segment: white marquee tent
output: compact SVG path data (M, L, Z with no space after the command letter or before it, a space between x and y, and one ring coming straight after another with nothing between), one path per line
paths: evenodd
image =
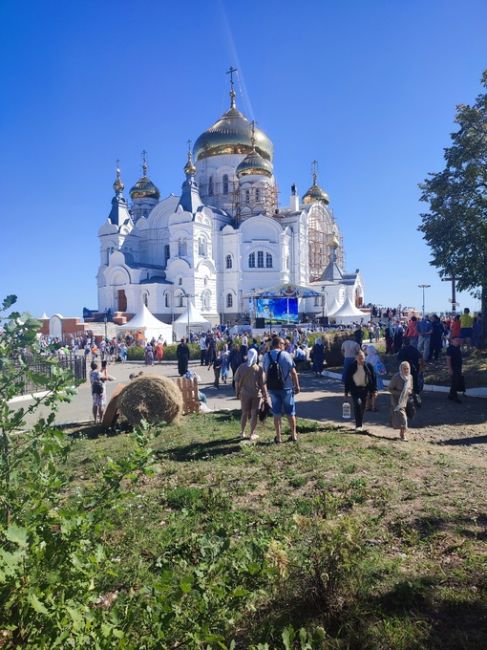
M197 309L191 301L189 307L175 320L173 325L176 338L179 339L189 334L188 330L201 330L210 328L211 326L210 322L205 318L202 315Z
M335 321L340 324L346 324L354 322L359 322L365 317L364 313L357 308L353 303L350 297L348 296L338 310L329 314L329 318Z
M129 332L142 332L146 340L157 339L161 336L170 345L173 341L173 330L171 325L164 323L155 317L144 304L142 307L129 322L118 327L118 333L123 334Z

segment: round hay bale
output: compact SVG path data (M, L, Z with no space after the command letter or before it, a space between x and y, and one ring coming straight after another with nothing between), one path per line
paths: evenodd
M179 417L183 409L183 400L181 391L173 381L165 377L143 376L134 380L125 387L118 397L118 408L122 416L132 425L137 425L143 419L151 423L165 422L170 423Z

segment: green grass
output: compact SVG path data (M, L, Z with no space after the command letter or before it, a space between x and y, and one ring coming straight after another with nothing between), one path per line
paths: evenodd
M237 412L185 417L180 427L168 426L155 443L157 471L153 478L143 478L107 520L106 543L117 559L112 575L105 576L107 591L117 590L120 595L115 607L127 606L126 633L135 648L231 648L270 648L292 648L443 648L450 649L487 647L487 595L485 466L477 459L468 460L452 451L421 444L402 446L394 442L353 435L312 422L300 422L300 444L273 445L271 423L263 424L258 444L240 444ZM120 456L131 444L129 436L74 439L70 463L74 489L92 480L104 458Z

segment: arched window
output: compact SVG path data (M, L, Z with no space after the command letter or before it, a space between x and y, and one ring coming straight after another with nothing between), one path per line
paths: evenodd
M178 284L180 287L183 283L183 280L181 276L178 280Z
M228 293L227 296L226 304L227 308L232 308L233 306L233 295L230 293Z
M208 278L206 275L204 278L204 286L206 287L208 284Z
M256 188L255 193L255 198L258 203L260 200L260 189L258 188Z
M187 256L187 244L186 239L180 239L178 243L178 252L179 256Z
M169 296L167 292L164 295L164 304L166 308L169 308Z
M248 263L249 268L255 268L255 253L253 252L249 254Z
M213 196L214 191L213 184L213 177L211 176L209 177L208 190L208 194L209 196Z
M319 298L317 295L314 299L314 306L317 307L319 306Z
M272 254L268 253L266 253L266 268L272 268L273 264L273 261Z
M166 244L164 247L165 261L167 266L167 263L170 258L170 245Z
M231 255L227 255L226 258L226 269L231 269L233 265L232 261L232 257Z
M229 181L228 176L229 175L225 174L223 176L223 194L228 194L229 188Z
M247 190L245 190L245 203L248 204L250 203L250 192L247 188Z
M181 293L180 292L177 296L177 306L179 307L183 307L183 294Z
M149 294L145 293L143 295L143 302L146 307L148 307L148 295Z
M264 268L264 252L262 251L258 251L257 254L257 267L260 268Z
M200 237L198 241L198 245L199 255L205 257L207 256L207 243L206 238L202 237Z

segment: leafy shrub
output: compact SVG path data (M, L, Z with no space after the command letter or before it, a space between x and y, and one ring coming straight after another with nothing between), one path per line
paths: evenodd
M132 361L143 361L145 358L145 351L143 347L134 345L127 348L127 360Z

